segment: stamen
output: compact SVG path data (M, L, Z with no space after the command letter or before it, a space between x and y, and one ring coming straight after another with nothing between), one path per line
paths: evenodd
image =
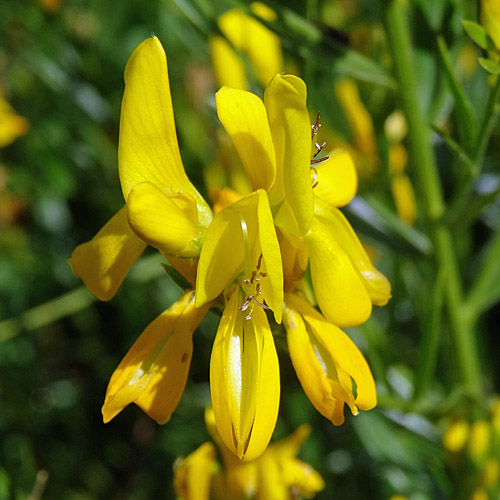
M250 279L244 279L243 282L246 285L251 285L255 283L255 293L247 296L244 303L239 307L240 310L245 311L250 307L249 313L245 318L250 321L251 315L253 310L252 303L256 304L264 309L268 310L271 308L254 298L262 294L261 285L261 278L267 277L267 273L259 271L261 267L262 263L263 256L262 252L259 256L257 263L256 268L252 273Z
M329 159L329 155L321 158L317 158L326 145L326 141L319 145L319 142L315 142L314 144L316 151L313 155L310 162L310 167L313 172L311 181L313 190L318 184L318 173L315 165L323 162ZM319 127L321 126L320 121L320 113L318 110L315 123L311 127L312 132L311 139L314 139L318 132Z
M316 152L313 156L314 159L321 151L322 151L326 144L326 142L324 142L320 145L317 141L315 144Z
M312 132L311 139L315 137L317 134L318 130L321 126L320 121L320 113L318 110L315 123L312 125L311 126Z
M264 309L269 310L270 310L270 307L258 301L254 298L253 301L255 303Z
M318 158L313 158L310 163L312 164L310 165L314 165L320 163L321 163L329 159L329 156L324 156L326 157Z

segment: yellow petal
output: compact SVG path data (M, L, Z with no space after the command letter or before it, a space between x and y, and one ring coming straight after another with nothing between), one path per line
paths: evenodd
M215 298L241 274L240 281L250 278L260 260L260 273L267 275L260 280L262 297L274 313L276 321L280 323L283 292L283 277L280 250L266 193L262 190L259 190L227 207L217 214L209 227L202 247L198 269L196 296L197 306ZM256 295L256 283L252 283L253 291L247 292Z
M265 86L274 75L282 71L283 63L281 45L279 37L260 22L237 9L233 9L224 13L218 20L219 27L223 33L236 49L242 51L247 55L260 83ZM257 14L264 18L268 17L268 12L265 12L257 6Z
M266 5L260 2L251 2L250 7L251 11L257 16L269 22L275 21L277 18L277 14L273 9Z
M172 194L182 191L194 196L200 212L200 222L207 226L211 216L208 206L191 183L185 173L180 156L178 145L169 85L166 55L158 38L152 37L139 44L130 57L125 70L125 88L121 111L118 159L120 179L124 196L127 201L130 190L137 184L148 182L165 192Z
M298 377L305 392L317 410L336 425L340 425L344 420L342 408L345 401L353 413L357 414L357 407L365 410L373 408L376 404L376 393L374 381L367 363L360 351L344 332L321 316L307 301L296 294L285 294L284 320L291 359ZM352 393L351 377L356 383L356 398Z
M391 286L387 278L374 267L354 231L349 223L342 213L336 208L323 204L318 201L315 206L315 216L321 227L332 237L336 240L350 260L352 264L357 271L366 289L371 300L374 305L382 306L386 304L391 296Z
M218 430L226 446L241 459L252 460L258 456L265 450L273 432L278 412L280 387L278 360L271 331L264 311L260 307L256 307L250 320L245 319L245 312L239 309L241 298L239 288L235 287L227 301L212 350L210 374L210 382L213 410Z
M320 308L327 319L337 325L343 327L355 326L366 321L370 317L372 304L362 279L353 265L349 257L337 240L335 233L329 231L329 227L323 220L315 217L312 222L310 231L305 235L309 251L311 276L315 294Z
M181 500L210 500L210 485L212 477L217 470L216 453L214 445L210 442L206 442L184 459L176 461L174 465L174 486L177 497Z
M357 174L355 166L351 156L348 151L338 149L329 154L330 159L315 166L316 173L315 180L314 194L327 203L334 206L339 207L347 205L356 194L358 184L357 179Z
M166 254L184 257L195 257L199 255L201 244L200 240L205 230L198 225L198 215L194 199L191 195L184 193L178 193L174 195L167 195L150 183L143 183L135 185L130 192L126 205L129 225L142 240Z
M281 252L283 271L284 288L286 292L294 289L296 282L301 280L305 273L308 263L308 253L307 246L303 238L294 236L277 228L277 234Z
M465 420L461 419L456 421L448 427L442 438L443 445L445 449L453 453L459 453L465 446L469 437L470 432L470 428L469 423Z
M251 92L224 87L216 93L216 102L218 117L230 137L238 153L252 184L252 191L261 188L267 191L271 188L275 180L276 168L275 154L265 108L263 102Z
M391 175L395 175L403 173L408 161L408 155L406 150L404 146L400 144L392 144L389 149L389 171Z
M318 353L314 350L320 345L316 342L313 346L305 324L300 314L288 306L288 299L284 308L283 322L287 332L287 341L291 360L298 378L306 395L318 411L335 425L341 425L344 421L343 407L345 402L350 404L352 412L357 413L350 387L344 388L339 382L338 371L332 359L325 355L325 349Z
M311 129L308 112L306 106L306 88L304 82L299 78L288 75L276 75L266 88L265 95L265 104L276 156L276 181L270 193L270 201L272 206L282 203L284 196L291 207L296 220L296 224L302 235L309 229L313 212L313 195L310 168ZM293 220L289 226L284 228L292 232Z
M255 72L260 83L264 86L277 74L283 72L283 59L280 39L276 34L254 18L248 18L247 26L245 51L248 55L251 64ZM260 7L258 3L254 3L251 7L254 12L269 21L274 21L269 14L270 9L266 6L266 10Z
M209 39L209 45L213 69L216 80L219 88L225 85L230 87L245 90L248 86L244 64L238 55L225 39L219 36L214 36Z
M17 114L7 101L0 96L0 147L6 146L14 141L18 137L27 133L30 127L29 122L23 117Z
M215 499L226 500L231 499L254 498L257 490L257 478L256 461L246 462L242 462L224 443L217 428L212 407L208 407L205 412L205 423L209 433L217 445L224 464L224 494L218 496L214 495Z
M117 367L110 380L102 410L104 422L108 422L130 403L135 403L152 418L161 424L167 422L175 409L182 395L187 378L193 349L192 335L208 310L208 305L201 308L195 308L193 290L187 292L173 305L152 322L143 332Z
M238 192L230 188L224 188L216 187L209 190L209 197L212 202L213 210L214 214L216 214L226 207L237 201L239 201L242 197Z
M493 40L497 49L500 49L500 7L497 0L481 0L481 21L484 27L489 35Z
M68 261L74 273L82 279L87 287L98 299L106 301L112 298L123 281L130 268L140 256L146 247L146 243L139 239L130 228L127 221L126 207L123 207L97 234L93 239L77 247Z
M377 155L377 148L373 123L371 118L360 97L357 85L353 80L345 79L335 82L335 92L348 121L352 132L354 145L361 152L366 155Z
M283 470L285 466L283 462L278 460L274 453L267 451L257 460L258 482L258 493L257 500L271 499L276 500L289 500L291 497L290 493L284 480Z
M391 189L394 199L399 217L403 221L410 225L414 224L417 217L417 208L416 201L412 185L410 179L404 174L400 174L391 179Z
M284 482L290 485L290 488L299 492L302 497L307 498L313 498L317 493L325 488L325 483L320 474L308 464L296 459L294 460L289 460L284 468Z
M369 367L364 357L357 347L352 341L341 329L330 323L320 314L303 298L296 294L290 294L288 301L302 316L309 330L325 348L338 367L339 368L353 378L356 384L356 396L355 400L356 406L364 410L372 409L376 404L376 393L375 384Z

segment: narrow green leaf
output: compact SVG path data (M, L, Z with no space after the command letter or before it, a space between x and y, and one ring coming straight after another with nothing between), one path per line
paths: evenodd
M471 39L480 47L485 50L495 50L495 45L493 41L484 28L479 24L475 22L467 20L462 20L462 24L465 30Z
M416 229L404 223L389 209L382 204L375 196L367 197L366 201L358 196L344 209L353 225L366 235L384 243L397 252L405 252L411 255L426 256L430 255L432 246L427 236L420 232Z
M496 75L500 74L500 65L494 62L489 59L481 58L478 59L478 60L480 64L487 72L491 74Z
M467 169L470 175L475 174L476 170L475 164L467 152L463 149L461 145L456 142L450 135L441 129L436 125L431 125L431 127L444 141L450 149L452 151L457 155L457 157Z
M466 145L466 149L470 150L476 139L477 133L477 119L472 106L461 84L457 78L454 71L449 52L443 37L439 35L438 40L438 46L445 77L449 87L453 95L455 103L456 115L457 122L461 143Z

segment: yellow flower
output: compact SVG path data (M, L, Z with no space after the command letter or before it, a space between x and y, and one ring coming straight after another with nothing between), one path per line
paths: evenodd
M77 247L69 261L74 271L100 300L108 300L112 298L130 268L149 244L160 250L175 268L194 285L197 261L206 229L212 219L211 210L186 176L178 149L169 85L166 55L158 39L153 36L139 45L130 57L125 70L125 90L122 104L119 143L119 176L126 204L98 233L92 240ZM187 292L171 307L149 325L128 352L111 377L102 411L105 423L111 420L128 404L135 403L160 424L168 421L184 390L192 354L192 335L210 306L195 307L194 290Z
M294 433L282 440L272 443L260 457L252 461L241 461L227 449L217 430L212 409L207 408L205 415L206 425L221 454L224 466L220 468L214 459L213 446L207 442L174 467L174 484L178 497L183 500L207 500L211 498L221 500L257 499L262 500L289 500L295 492L306 498L313 498L317 492L324 488L324 482L320 475L312 467L296 458L300 448L311 432L309 425L302 425ZM211 476L211 497L209 493L209 476Z
M7 101L0 95L0 147L6 146L13 142L16 138L25 134L28 132L30 126L28 121L23 117L17 114Z
M495 44L496 48L500 50L500 5L498 0L481 0L481 21L484 27L489 35L493 40Z
M219 86L227 86L238 89L248 89L248 84L245 66L236 51L243 52L247 57L260 83L265 86L274 75L282 71L283 66L281 45L279 37L256 19L236 9L232 9L220 16L217 23L225 38L218 36L212 37L209 42L213 66L216 79ZM250 5L252 11L256 16L269 21L274 21L277 17L274 11L267 6L259 2L255 2Z
M443 436L443 446L449 451L453 453L457 453L461 451L466 444L469 437L470 431L470 427L467 421L460 419L455 422L449 426Z
M167 422L182 395L192 354L192 334L212 302L226 290L226 304L212 354L212 396L221 433L238 456L250 459L262 453L267 446L276 422L279 400L279 371L273 339L264 309L272 309L277 322L281 321L283 286L281 256L267 195L256 180L253 193L219 211L212 221L212 211L187 178L180 159L174 126L165 53L159 41L153 37L140 44L130 57L125 72L126 84L121 113L119 152L119 175L126 204L93 239L75 249L70 261L74 271L99 298L107 300L113 296L129 269L148 243L160 250L178 270L194 284L196 276L194 268L198 261L195 302L193 291L188 291L168 310L147 327L117 368L110 380L103 409L104 421L109 421L132 401L160 423ZM249 165L248 172L255 179L254 165Z
M357 415L358 409L367 410L376 406L376 395L375 384L368 365L360 351L344 332L328 321L319 313L297 292L285 294L284 319L290 356L300 382L306 394L318 411L335 425L344 423L344 403L349 406L353 414ZM354 392L352 380L356 383L356 395Z
M240 459L253 460L262 454L269 443L277 418L280 389L278 360L266 310L271 309L276 324L282 321L284 290L289 291L285 300L286 322L293 362L305 390L320 412L337 424L342 422L344 402L354 411L374 407L376 400L374 383L365 360L349 339L334 324L347 327L367 320L373 304L384 305L390 297L390 284L373 266L348 222L336 207L347 203L355 194L357 182L353 164L347 152L334 153L330 165L311 158L311 128L306 103L307 90L303 81L290 75L276 75L266 87L264 102L250 92L224 87L216 94L217 115L237 150L252 189L245 197L232 191L211 191L216 201L216 216L186 176L179 153L171 102L165 52L155 36L140 44L130 57L125 70L125 91L122 105L119 147L119 176L126 204L91 241L77 247L69 261L74 271L97 297L109 301L147 244L157 248L194 287L147 327L115 371L110 381L103 409L104 421L109 421L132 401L161 424L169 419L183 392L191 360L193 332L213 302L222 298L225 304L212 351L210 381L215 422L225 446ZM326 320L295 292L309 261L315 296ZM308 362L313 368L313 378L308 378ZM316 145L315 159L323 147ZM357 383L355 396L351 378Z
M353 80L344 79L335 82L335 92L347 118L352 131L354 145L359 151L368 156L377 156L377 148L373 123L369 114L361 100L357 86Z

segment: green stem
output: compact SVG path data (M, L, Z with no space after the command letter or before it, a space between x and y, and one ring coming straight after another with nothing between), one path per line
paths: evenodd
M439 347L439 333L441 329L441 323L444 295L445 275L441 270L437 277L433 296L431 304L432 308L430 316L429 322L423 325L424 330L419 347L419 361L417 370L413 400L417 401L422 397L429 386L435 371Z
M83 285L56 298L48 301L29 310L16 317L0 321L0 343L4 342L13 338L25 331L30 331L39 329L67 316L71 315L88 307L97 300ZM129 279L134 282L139 283L144 283L164 275L164 271L161 264L165 262L162 254L158 253L151 256L143 257L134 267L130 272Z
M406 10L407 0L391 0L386 12L387 33L393 57L396 76L399 84L400 96L409 126L409 140L415 172L418 178L424 211L430 224L430 230L435 249L437 264L445 279L446 303L450 326L454 341L458 366L463 383L468 391L478 395L481 390L481 380L479 360L471 322L468 321L462 311L463 295L455 250L449 229L439 223L445 208L431 141L431 130L424 121L419 105L418 90ZM436 336L440 332L436 329Z

